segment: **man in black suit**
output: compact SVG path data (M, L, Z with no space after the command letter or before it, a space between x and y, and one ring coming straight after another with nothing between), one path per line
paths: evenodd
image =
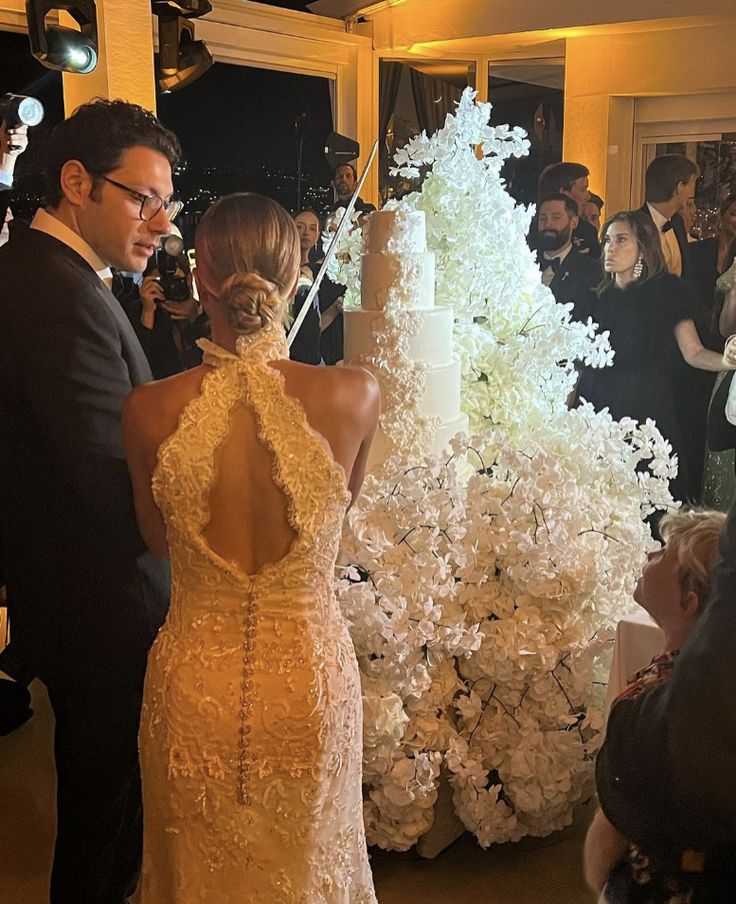
M667 154L655 158L648 166L645 179L646 201L640 210L650 217L658 232L665 261L669 272L691 282L695 276L685 224L682 213L688 201L694 197L699 170L695 163L683 155ZM680 453L686 462L687 485L685 489L687 500L697 504L702 496L702 478L704 469L707 410L716 375L706 371L697 371L682 361L674 378L678 417L682 436ZM693 283L693 319L698 323L699 317L697 288ZM701 341L707 343L708 335L701 335Z
M591 290L601 281L602 273L599 259L580 252L573 244L572 235L578 223L577 204L567 195L552 195L541 200L538 211L539 245L538 260L544 284L550 287L557 303L573 303L573 317L584 322L590 314Z
M538 199L561 194L569 196L575 204L579 223L573 231L573 243L579 252L599 258L601 249L596 228L581 217L582 207L590 198L588 184L589 170L584 165L570 162L562 162L546 167L540 175L538 186ZM536 217L532 222L527 240L531 250L539 250L538 222Z
M655 686L638 696L618 702L610 716L605 741L597 760L597 784L599 800L605 815L621 833L650 854L666 861L675 853L690 849L700 855L689 857L709 878L709 884L694 900L718 904L733 902L736 883L736 700L733 678L733 663L736 657L736 506L732 507L720 540L720 559L714 570L711 594L706 608L674 663L671 680Z
M137 731L147 651L164 618L168 603L168 569L148 553L138 532L120 428L122 404L133 386L151 379L151 372L130 323L108 287L112 268L142 272L179 207L171 204L171 168L180 155L178 140L145 109L119 101L99 101L80 107L73 116L57 126L51 138L47 166L47 209L38 211L29 229L15 235L0 251L0 425L0 507L13 638L30 668L46 685L55 716L58 824L51 888L51 904L121 904L135 887L141 852L140 780L137 756Z

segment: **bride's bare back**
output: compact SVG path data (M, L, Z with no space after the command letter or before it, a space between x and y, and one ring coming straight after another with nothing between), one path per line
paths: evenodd
M286 555L295 536L288 517L288 502L274 475L274 454L261 442L257 417L244 398L231 412L228 430L217 450L217 479L211 487L209 501L210 519L202 533L212 550L227 561L235 562L245 574L253 574ZM377 424L380 401L376 380L359 368L319 368L284 360L271 363L283 375L286 393L301 402L310 426L317 432L347 476L347 485L354 500L363 481L369 449ZM156 555L167 556L165 526L151 494L151 482L161 445L173 434L186 407L201 392L202 382L210 368L206 365L168 379L140 387L131 394L124 412L124 433L140 528L146 543Z

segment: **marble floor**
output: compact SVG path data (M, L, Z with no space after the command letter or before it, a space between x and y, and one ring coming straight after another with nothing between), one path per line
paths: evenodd
M501 846L483 852L467 834L432 861L422 860L411 854L375 852L372 859L379 904L545 904L591 904L595 900L582 881L580 865L585 815L572 830L545 841ZM53 841L53 813L54 781L51 750L52 716L42 686L33 685L35 715L25 726L0 741L0 904L45 904Z

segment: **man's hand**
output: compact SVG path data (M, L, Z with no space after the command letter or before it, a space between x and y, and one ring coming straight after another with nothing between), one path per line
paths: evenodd
M17 159L26 149L28 145L28 128L25 124L16 126L7 130L4 122L0 127L0 171L12 177Z

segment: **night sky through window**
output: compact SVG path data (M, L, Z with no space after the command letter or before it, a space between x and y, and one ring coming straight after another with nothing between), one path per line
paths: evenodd
M270 194L292 209L296 206L297 141L297 118L302 115L304 141L302 166L304 175L302 206L313 206L324 209L328 201L329 172L323 154L324 140L333 127L328 79L216 62L212 69L186 88L158 98L158 116L181 138L187 168L176 180L183 196L202 189L202 198L189 206L195 211L217 195L236 190L255 190ZM31 133L31 145L17 167L17 188L24 196L16 198L14 209L33 203L34 192L39 193L43 151L53 125L63 117L61 74L44 68L31 56L27 34L0 33L0 92L33 94L43 101L47 111L46 121ZM304 10L307 4L282 0L268 5Z

